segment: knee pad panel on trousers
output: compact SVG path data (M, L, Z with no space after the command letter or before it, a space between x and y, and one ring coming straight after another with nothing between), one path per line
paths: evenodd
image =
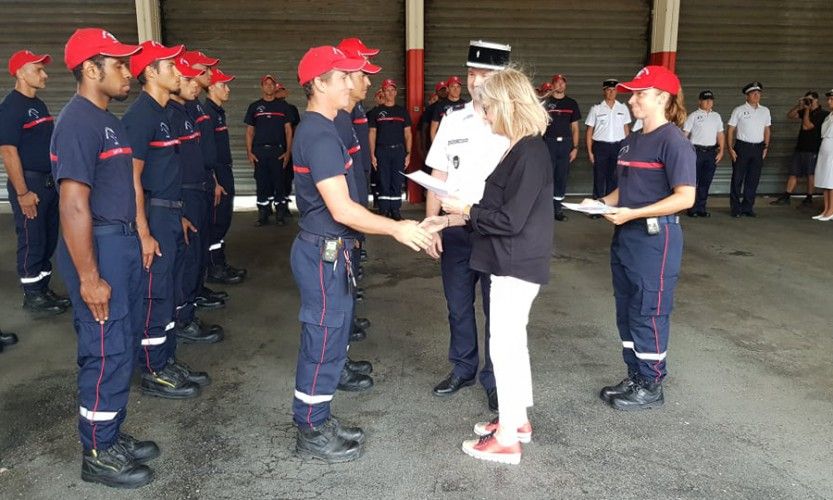
M332 362L344 356L344 350L337 346L345 343L341 331L345 322L346 312L337 310L328 310L322 314L321 308L313 307L302 307L299 314L299 319L302 324L302 328L307 332L313 332L313 334L301 334L301 352L309 361L317 363L321 362L325 363Z
M672 312L674 299L674 292L678 278L677 276L668 276L663 278L662 283L659 279L643 280L642 285L642 293L641 314L645 316L659 316L668 315Z
M109 319L103 325L93 319L85 320L76 319L73 324L78 336L78 357L97 357L118 354L133 348L135 336L131 329L126 309L118 316L112 308L109 312ZM102 325L104 329L103 337L101 333Z

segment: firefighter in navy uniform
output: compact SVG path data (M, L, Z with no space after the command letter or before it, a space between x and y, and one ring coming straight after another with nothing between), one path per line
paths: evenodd
M34 313L57 314L65 311L70 304L68 299L57 296L49 287L52 270L51 259L57 245L59 220L57 195L50 169L49 144L53 128L53 119L43 101L37 97L37 92L46 87L47 75L44 67L51 61L50 55L37 55L22 49L11 56L8 66L9 73L15 80L15 87L0 104L0 152L8 176L7 190L13 214L17 239L17 271L24 294L23 308Z
M372 166L379 171L380 193L379 212L395 220L401 220L401 197L404 178L401 172L405 170L409 162L412 143L411 122L410 116L403 106L396 104L397 86L393 80L387 78L382 84L384 99L383 104L374 108L368 117L370 130L370 154Z
M431 145L431 123L435 106L440 101L446 98L448 94L448 88L445 81L439 81L434 88L434 93L430 96L422 114L420 118L419 129L421 140L423 156L427 155Z
M247 155L255 170L254 173L257 187L258 227L266 224L271 213L273 202L280 206L284 196L284 186L283 169L287 168L291 149L292 136L291 111L286 102L275 98L276 79L271 75L265 75L261 80L262 98L249 105L243 122L247 125L246 136ZM285 225L284 212L275 210L276 224Z
M247 270L235 268L227 263L225 239L232 221L235 190L230 143L226 113L223 104L229 100L230 90L228 84L236 77L222 73L217 67L211 69L211 76L206 103L206 110L214 127L214 137L217 150L217 160L215 175L218 183L224 190L219 203L213 207L211 218L211 243L209 249L209 266L207 281L215 283L227 283L232 276L247 277Z
M139 365L142 372L140 389L144 394L171 399L196 398L200 392L200 383L205 377L204 372L190 372L187 366L176 364L175 359L178 332L175 332L176 304L179 293L181 273L176 272L184 265L184 242L182 212L182 173L181 160L177 152L180 140L173 133L165 108L172 93L179 90L180 75L174 60L183 50L183 46L167 47L152 41L142 42L143 50L130 59L130 70L142 86L142 92L126 111L122 120L132 148L137 211L136 226L142 246L143 268L141 291L145 306L144 330L138 348ZM193 335L192 341L217 342L223 337L221 333L212 332L202 335Z
M294 172L291 167L292 163L291 151L289 157L289 163L283 172L284 176L284 197L281 208L286 217L293 217L289 208L290 196L292 192ZM276 83L276 98L280 101L285 102L291 111L290 122L293 132L299 123L300 119L300 114L298 108L287 100L290 91L281 83Z
M681 129L687 117L680 82L675 74L662 66L649 66L641 70L632 81L619 84L616 90L633 93L629 103L635 117L643 120L643 131L626 137L617 161L619 187L599 200L618 209L604 217L615 225L611 250L611 267L616 309L616 320L622 344L622 351L628 375L620 384L604 387L600 393L601 399L617 410L630 411L657 408L664 403L662 383L666 375L666 362L671 313L683 250L683 236L677 213L694 205L696 193L696 153Z
M432 237L413 221L394 221L372 214L350 198L355 195L355 182L348 170L353 167L351 158L338 136L333 121L339 110L348 106L352 81L347 73L361 70L366 59L350 59L333 46L310 48L298 65L298 80L309 99L309 105L298 127L294 151L295 186L300 215L300 230L291 249L291 266L301 296L300 319L302 328L293 404L293 419L298 428L296 447L298 454L332 463L353 460L361 455L365 438L362 429L344 427L331 415L330 406L345 361L353 306L350 290L352 284L351 247L358 231L370 234L388 234L415 250L427 247Z
M446 81L447 94L444 99L440 99L434 106L432 113L430 129L430 136L432 143L435 138L440 124L444 117L448 115L451 111L463 109L468 100L462 97L462 82L458 75L449 77Z
M122 432L135 356L135 344L142 330L144 308L141 295L142 261L140 244L135 231L136 208L130 145L122 123L106 109L112 99L125 100L130 89L126 58L142 48L120 44L109 32L94 28L76 30L67 42L64 61L78 83L77 93L64 107L56 122L50 149L52 172L58 186L62 233L57 252L57 263L73 303L74 326L78 337L78 427L83 448L81 479L121 488L136 488L153 481L153 471L144 464L161 453L154 442L137 440Z
M554 217L556 221L565 221L566 217L563 212L562 202L565 198L570 164L575 160L578 151L580 110L575 100L566 96L567 80L563 74L555 74L551 81L552 91L544 102L544 106L551 119L550 123L544 135L545 142L549 149L552 162L554 178L554 191L553 195Z

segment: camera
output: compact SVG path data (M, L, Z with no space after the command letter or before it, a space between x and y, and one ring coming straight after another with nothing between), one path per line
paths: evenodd
M806 106L811 106L812 104L812 99L808 97L805 97L801 99L802 104Z

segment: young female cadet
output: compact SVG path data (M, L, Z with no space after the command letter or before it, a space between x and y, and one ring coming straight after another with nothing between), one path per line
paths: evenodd
M617 91L634 92L629 102L635 117L644 121L643 133L629 135L623 143L618 159L618 188L599 199L617 210L604 216L616 225L611 246L611 266L616 307L616 319L623 347L623 356L629 376L617 385L602 388L600 397L618 410L641 410L661 406L664 401L661 383L666 374L666 362L671 310L681 262L683 240L677 212L694 206L696 187L696 157L693 147L681 130L686 114L680 82L675 74L660 65L642 68L633 81L618 84Z

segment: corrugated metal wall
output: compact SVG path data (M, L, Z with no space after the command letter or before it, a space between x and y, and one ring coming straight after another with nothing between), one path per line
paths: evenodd
M782 192L787 169L800 125L786 120L786 113L807 90L816 90L822 95L821 104L826 108L823 92L833 86L833 71L826 60L829 36L833 20L830 0L687 0L681 4L677 69L685 90L689 111L697 108L697 93L704 88L710 88L716 93L715 108L726 123L734 107L743 103L744 99L740 89L747 83L754 80L762 81L765 89L761 103L770 109L773 119L773 138L758 193ZM719 166L712 192L728 193L731 168L728 153Z
M426 94L430 95L436 82L452 75L466 76L465 64L469 40L482 39L512 45L512 59L533 75L536 85L557 73L567 74L569 95L578 101L583 117L591 106L601 101L601 81L607 77L630 78L641 68L647 58L651 2L647 0L610 0L603 2L591 2L584 0L517 0L513 2L498 0L426 0L425 5L425 42ZM572 166L567 191L586 193L592 191L592 173L584 148ZM581 135L583 145L584 129L582 118Z
M289 101L303 111L306 103L297 81L297 63L310 46L337 44L342 38L357 36L370 46L383 50L373 61L383 66L383 72L372 79L376 89L383 78L393 78L402 83L404 72L404 0L347 2L338 0L265 2L258 0L206 0L199 2L187 0L162 0L164 43L184 43L190 48L202 50L211 56L221 58L220 68L238 77L233 83L231 101L226 105L231 133L237 192L241 194L255 194L252 170L245 156L245 126L242 122L248 104L260 97L259 78L267 73L277 76L290 91ZM372 104L372 90L367 104Z
M47 70L49 77L46 88L38 94L46 103L52 115L57 116L64 105L75 92L75 80L63 64L64 46L68 38L76 28L93 26L105 28L126 43L137 43L137 30L135 3L131 0L69 0L65 1L47 0L3 0L0 4L0 81L0 95L5 96L14 86L14 79L7 74L7 62L10 55L19 50L27 48L37 53L49 53L53 59ZM0 173L0 199L7 200L5 168ZM126 108L124 103L113 103L112 109L119 117Z

